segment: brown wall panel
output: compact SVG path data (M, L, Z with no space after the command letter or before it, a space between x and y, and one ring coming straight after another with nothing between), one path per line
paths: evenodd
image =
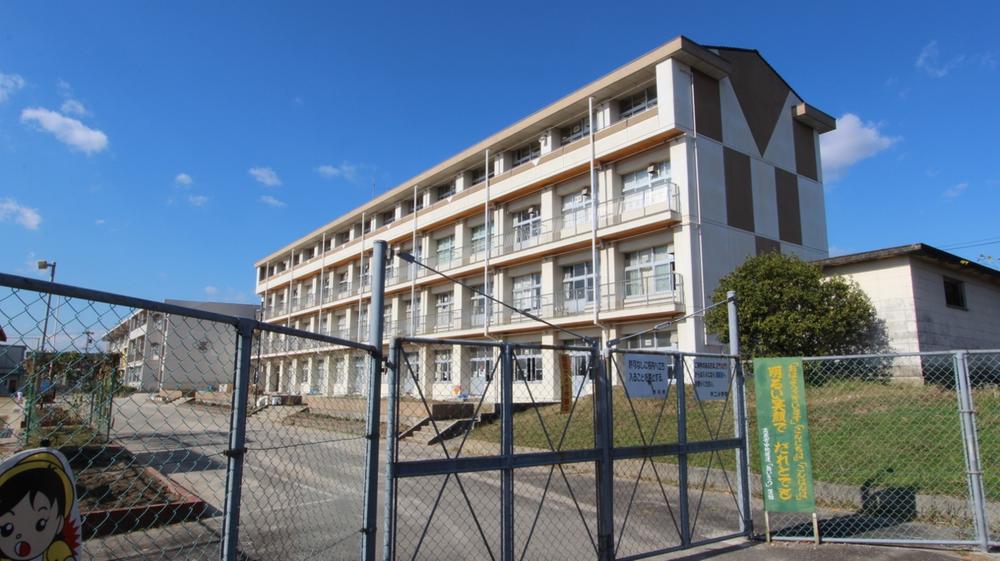
M780 240L802 245L802 231L798 185L798 179L795 174L779 168L775 168L775 177L778 217L779 234Z
M696 131L699 135L703 135L721 142L723 141L722 130L721 103L720 99L719 82L707 75L697 70L693 70L695 105Z
M724 150L724 166L727 218L727 222L731 226L754 232L753 197L749 156L727 147Z
M818 168L817 164L814 129L794 119L793 124L795 157L797 173L817 181L818 179Z

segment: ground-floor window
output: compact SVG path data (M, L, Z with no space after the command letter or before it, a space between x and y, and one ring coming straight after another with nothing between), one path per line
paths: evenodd
M448 382L452 380L451 361L451 350L440 350L434 352L434 378L436 382Z

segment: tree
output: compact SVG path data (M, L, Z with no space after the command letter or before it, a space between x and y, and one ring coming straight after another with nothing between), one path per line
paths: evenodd
M888 344L884 323L878 317L867 295L853 282L840 277L824 277L819 267L792 256L769 252L751 258L721 280L714 294L714 301L724 300L729 289L736 292L741 354L744 358L772 356L813 356L887 352ZM719 306L706 313L707 329L728 344L728 323L726 306Z

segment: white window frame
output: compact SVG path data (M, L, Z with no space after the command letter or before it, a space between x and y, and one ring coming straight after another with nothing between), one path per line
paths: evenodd
M591 221L591 212L592 198L590 194L590 187L588 186L579 191L563 196L561 200L561 207L563 223L563 227L575 227L581 224L585 224L589 226Z
M619 105L619 119L627 119L637 114L657 106L657 94L655 85L649 85L640 90L622 98L618 101Z
M452 328L452 313L454 301L454 292L443 292L435 295L435 326L439 328L444 327L448 329Z
M434 350L434 382L452 382L452 350Z
M456 193L456 187L454 183L448 183L450 184L441 185L435 188L435 201L440 201L452 196Z
M470 299L470 318L473 326L481 326L485 325L485 321L492 310L492 301L478 292L472 292ZM492 296L492 278L488 283L471 286L473 289L483 292Z
M492 237L492 224L490 224L489 232L487 232L487 226L485 223L471 227L470 232L470 254L475 255L485 253L487 249L489 241Z
M539 205L532 205L522 210L512 213L512 229L514 236L514 241L516 245L525 244L538 238L541 232L541 214Z
M470 370L470 377L476 377L477 373L482 372L486 382L492 381L493 375L493 348L489 347L475 347L470 350L469 368Z
M544 378L544 371L541 351L537 349L526 349L522 348L517 350L516 355L517 366L515 366L514 377L515 381L526 381L529 383L535 383L542 382Z
M590 120L588 116L585 116L574 122L568 124L560 129L560 145L564 146L588 136L590 131Z
M652 177L646 167L621 176L622 186L623 210L629 210L646 207L649 205L667 202L669 198L671 175L670 160L651 163L655 169L655 173Z
M435 250L436 262L438 266L449 266L454 259L455 250L454 241L455 235L450 235L435 239Z
M582 312L588 306L592 305L594 300L594 275L591 261L585 261L580 263L564 266L562 282L563 307L568 312Z
M540 158L541 154L541 148L540 143L536 141L510 151L512 163L512 167L517 167L536 159Z
M514 308L536 314L540 312L541 304L541 276L540 272L512 277L513 301Z
M674 276L675 262L673 247L669 245L662 245L625 253L624 258L625 298L666 295L672 293L675 288Z

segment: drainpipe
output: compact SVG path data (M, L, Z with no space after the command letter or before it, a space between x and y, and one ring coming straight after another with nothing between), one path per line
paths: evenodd
M699 253L699 270L701 289L701 308L703 309L707 306L706 301L706 292L704 272L704 255L702 225L702 213L700 191L700 174L698 153L698 145L697 122L695 107L694 77L693 73L689 74L690 80L692 127L692 136L694 143L694 180L697 205L697 221L696 223ZM707 344L708 340L707 331L703 329L701 336L703 344ZM692 289L695 285L692 281Z
M417 306L415 295L415 285L417 273L417 267L411 263L410 268L411 269L410 306L411 315L410 322L410 336L417 336L416 329L416 321L419 310ZM418 210L417 205L419 186L414 184L413 191L413 219L411 245L411 252L416 253L416 250L418 226L417 222L418 218Z
M363 271L365 262L366 236L365 227L367 218L365 211L362 212L361 235L361 243L359 280L358 295L358 300L357 327L356 331L359 342L362 335L361 326L363 295L364 286L363 283ZM371 265L369 265L369 279L371 279ZM369 341L370 345L374 343Z
M588 101L588 107L590 155L589 167L590 171L591 221L591 237L592 271L594 290L593 323L599 327L600 289L600 268L598 259L597 242L598 214L597 208L599 203L598 186L595 161L594 125L593 96L589 96Z
M492 294L492 287L490 283L489 272L489 262L491 253L492 235L490 209L490 188L489 165L489 149L485 149L485 194L484 209L486 236L486 252L483 271L484 277L484 289L487 293ZM488 300L484 300L484 326L483 335L488 339L492 307L492 303Z

